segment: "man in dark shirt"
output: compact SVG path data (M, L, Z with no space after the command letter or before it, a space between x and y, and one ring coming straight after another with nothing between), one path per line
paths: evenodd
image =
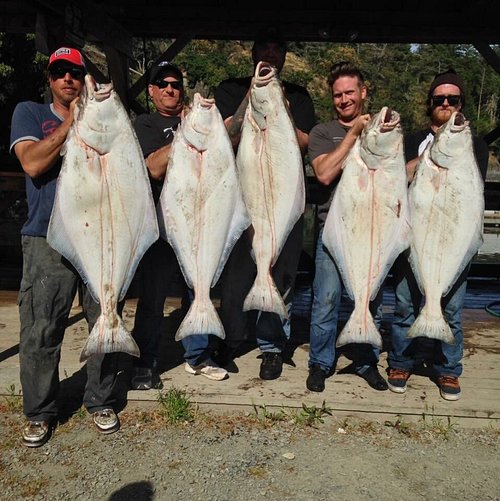
M248 314L242 311L244 299L249 291L256 275L256 266L251 256L251 245L245 233L235 246L226 266L222 282L221 317L226 333L226 342L219 350L221 363L233 357L236 348L247 336L247 322ZM255 326L257 343L262 353L262 361L259 374L262 379L269 380L278 378L281 374L283 361L282 354L284 346L290 335L290 321L281 319L278 314L266 312L259 312ZM233 145L236 150L240 140L242 123L248 103L252 77L225 80L220 84L215 93L216 104L224 120ZM292 230L273 269L273 277L277 287L283 297L290 317L294 283L302 247L303 218L301 218ZM307 149L308 134L315 122L313 103L306 89L287 82L283 82L284 91L295 127L300 149L304 155ZM262 31L256 38L252 50L254 68L259 61L265 61L276 67L279 73L282 70L286 56L286 45L277 30L270 28Z
M461 322L461 316L466 292L467 276L470 265L466 267L455 283L451 290L441 301L445 316L456 342L452 345L444 342L422 338L408 339L407 333L418 314L422 300L422 295L419 289L405 253L396 260L394 267L395 294L396 298L394 316L391 333L392 341L392 348L388 355L389 373L388 379L389 389L397 393L404 393L407 388L407 381L415 365L423 362L424 354L422 347L423 343L434 345L433 364L442 398L449 400L458 400L461 395L459 377L462 373L463 341L463 332ZM436 131L447 122L454 112L462 111L465 104L464 84L462 78L451 69L436 76L429 89L427 103L427 112L431 122L428 129L408 135L405 139L405 152L407 163L407 170L409 181L413 179L419 158L428 144L433 142ZM475 156L484 181L488 162L488 147L483 140L476 137L473 140Z
M142 285L136 313L133 334L141 352L140 358L134 361L134 370L131 382L132 389L143 390L163 387L157 371L165 299L171 288L171 283L179 273L179 266L173 249L167 242L160 238L146 253L140 265ZM184 108L184 92L182 72L175 66L165 60L152 68L148 90L149 94L156 108L156 113L140 115L135 121L134 127L145 158L151 182L153 194L156 204L159 199L167 169L171 146L176 130L182 119ZM227 375L227 371L217 366L210 358L209 336L200 334L185 337L182 341L185 352L185 370L191 374L200 374L212 380L223 380Z

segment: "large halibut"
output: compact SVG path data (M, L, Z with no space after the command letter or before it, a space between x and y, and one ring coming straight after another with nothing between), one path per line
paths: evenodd
M244 198L252 223L251 231L253 255L257 268L257 275L254 283L244 302L243 310L257 310L275 312L285 319L288 314L282 298L272 278L271 271L278 258L290 232L305 210L305 188L302 159L294 125L290 116L283 91L275 68L260 62L256 68L250 92L250 98L243 123L241 137L236 160Z
M90 75L85 76L85 86L75 111L75 117L62 152L64 156L62 168L57 183L55 202L48 228L47 242L74 265L93 297L101 306L101 313L81 353L80 360L84 360L93 354L116 352L125 352L139 357L139 349L117 312L117 303L124 298L139 262L145 252L159 236L158 225L144 158L130 120L112 84L97 85Z
M437 339L451 344L455 343L452 332L442 313L441 298L448 293L482 243L482 224L484 212L484 185L474 153L472 135L468 124L462 113L454 112L446 124L439 128L431 145L426 148L417 166L415 178L410 187L409 196L413 233L410 257L410 262L421 291L425 297L425 304L408 333L409 338L421 336Z
M381 348L382 340L369 309L369 304L376 296L391 266L399 254L408 247L410 234L407 180L402 133L399 114L385 107L369 121L344 162L341 178L336 188L323 230L323 242L335 260L350 298L354 300L354 309L337 340L337 346L353 343L368 343Z
M158 215L162 235L173 247L188 286L194 290L195 297L187 314L176 333L176 341L193 334L211 334L225 338L224 329L210 298L210 288L216 284L234 245L250 222L243 200L237 174L233 149L221 116L213 99L205 99L196 93L192 107L177 129L170 154L165 181L160 198Z

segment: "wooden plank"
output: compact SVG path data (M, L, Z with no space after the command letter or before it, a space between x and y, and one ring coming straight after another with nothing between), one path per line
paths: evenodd
M356 416L380 421L400 419L409 421L426 419L429 423L435 420L449 420L463 426L477 427L500 423L500 368L498 362L500 321L483 310L465 310L464 315L465 343L464 374L461 380L463 395L459 401L448 402L441 399L437 388L427 375L414 374L410 379L407 392L402 395L374 391L358 376L343 372L351 362L342 355L340 359L337 373L328 379L325 392L317 394L309 392L304 385L307 375L308 342L304 342L291 345L291 360L285 363L282 377L274 381L262 381L257 377L260 363L259 352L253 343L249 343L246 352L235 361L238 372L231 372L229 379L222 382L209 381L201 376L195 377L184 372L182 347L173 340L174 330L179 321L180 297L170 297L165 304L165 334L162 340L160 365L165 388L173 386L187 391L191 400L201 406L222 410L246 409L251 412L260 406L268 408L299 409L303 404L321 406L323 402L332 409L335 416ZM19 389L19 363L16 351L19 325L15 292L1 291L0 296L0 314L2 333L0 340L0 352L8 357L0 364L0 391L3 395L12 383ZM88 335L85 321L79 317L82 308L73 308L71 321L64 340L60 368L61 379L68 379L83 367L78 361L80 350ZM156 405L157 392L129 391L128 404ZM126 326L132 328L137 300L128 300L123 315ZM127 373L132 363L131 357L124 356L122 369ZM383 353L379 365L382 372L387 366L386 353Z

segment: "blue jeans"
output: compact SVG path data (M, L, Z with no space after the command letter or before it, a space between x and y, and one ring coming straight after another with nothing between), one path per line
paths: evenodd
M162 332L162 326L164 315L164 303L171 289L172 283L181 272L173 249L165 240L159 239L148 249L140 263L141 279L140 296L138 300L133 332L133 336L139 347L141 354L139 359L134 359L134 366L153 368L157 367L159 355L159 348ZM181 342L185 351L184 359L191 365L197 365L209 358L209 335L199 335L186 336ZM183 300L190 301L191 296L187 297L187 286ZM184 282L182 275L179 279Z
M313 283L313 296L310 327L310 339L309 368L314 364L319 365L325 372L330 372L334 366L336 359L337 324L342 291L342 281L336 265L332 257L322 242L322 228L317 241L315 260L315 275ZM376 366L381 351L370 344L361 343L354 346L352 355L356 373L362 374L371 366ZM376 326L380 327L382 315L382 296L383 288L381 287L377 296L370 304L370 310L374 318Z
M245 232L236 244L226 264L222 281L220 314L226 334L226 345L231 346L236 346L247 339L251 325L254 321L257 345L262 352L282 352L291 335L291 327L290 320L295 280L302 249L303 231L303 218L301 217L290 233L284 245L280 255L272 270L272 275L276 285L283 299L288 312L288 319L282 319L278 314L269 312L243 312L243 303L255 279L257 271L255 263L251 255L251 244Z
M392 348L388 355L388 361L389 367L405 370L411 372L414 366L424 360L420 344L421 338L409 339L406 336L420 310L423 296L420 291L408 261L407 253L403 253L396 261L394 268L395 292L395 309L391 332ZM441 301L445 316L457 344L453 345L436 340L432 340L434 344L434 368L437 375L449 375L459 377L462 373L463 341L463 332L461 322L461 318L466 291L468 270L470 266L467 266L450 291Z
M19 310L21 327L19 355L20 361L20 376L23 393L23 403L24 413L29 420L54 420L58 413L56 399L59 388L59 364L63 339L72 303L81 280L78 274L68 261L50 247L44 237L22 236L23 262L23 274L19 294ZM113 406L116 402L115 388L120 353L92 355L86 362L87 380L83 400L84 405L90 413ZM82 293L83 310L90 332L100 314L100 306L92 298L87 288L83 286Z

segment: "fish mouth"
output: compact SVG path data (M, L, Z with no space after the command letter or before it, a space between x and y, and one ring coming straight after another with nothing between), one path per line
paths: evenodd
M112 92L113 88L113 83L97 83L90 73L85 76L85 87L87 95L90 99L94 99L98 101L102 101L109 98Z
M462 130L469 125L469 123L466 119L463 113L459 112L455 112L454 116L452 115L450 119L452 130L456 130L458 131Z
M196 104L200 106L201 108L209 110L210 109L215 105L215 99L205 98L200 95L197 96L199 96L196 100Z
M274 66L269 63L265 61L260 61L257 65L255 70L254 79L254 84L259 87L267 85L277 74L277 70Z
M380 115L380 130L383 132L392 131L400 122L400 115L389 107L385 107L381 109Z

